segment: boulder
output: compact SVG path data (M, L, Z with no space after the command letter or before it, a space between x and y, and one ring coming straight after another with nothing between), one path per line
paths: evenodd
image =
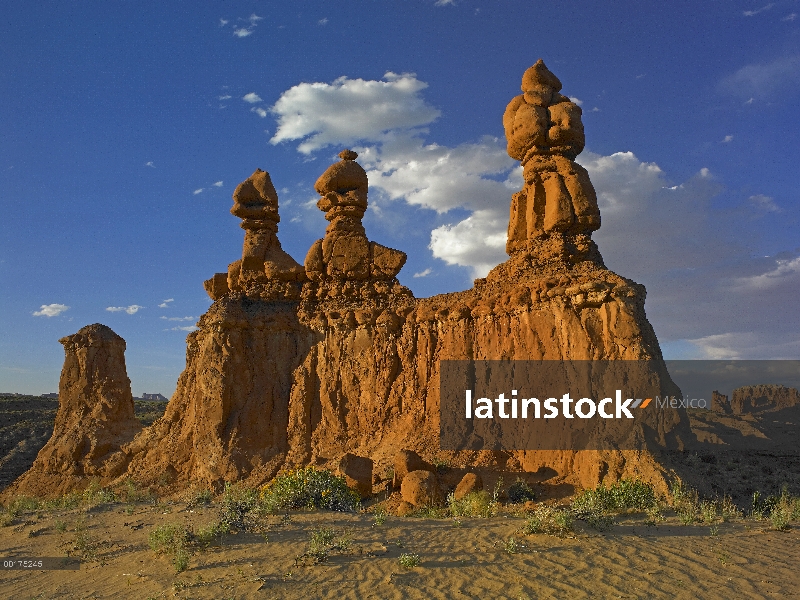
M348 487L357 491L362 499L367 498L372 495L373 473L373 462L371 459L355 455L351 453L346 453L340 461L338 470L340 475L344 476Z
M409 450L402 450L395 455L394 464L394 471L393 486L396 490L401 487L404 477L409 473L413 471L433 471L433 467L421 458L415 451Z
M403 500L416 507L428 507L439 506L443 503L444 497L435 474L429 471L423 470L409 472L404 478L401 487L401 493Z
M454 492L454 499L459 500L468 494L474 492L479 491L483 489L483 481L479 474L472 473L468 473L461 479Z

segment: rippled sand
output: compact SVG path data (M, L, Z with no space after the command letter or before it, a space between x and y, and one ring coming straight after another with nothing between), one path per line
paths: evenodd
M147 535L159 524L180 521L196 528L216 516L212 509L193 511L184 506L139 506L130 515L118 504L109 509L78 510L22 516L8 527L0 528L0 546L5 556L64 556L65 550L75 551L76 527L80 523L96 558L76 571L0 571L0 596L8 598L267 598L306 599L555 598L764 598L800 596L800 531L795 527L784 533L770 530L767 522L740 521L720 524L715 536L707 525L680 525L674 518L656 527L647 527L641 514L622 517L613 529L601 535L577 521L575 533L563 538L521 533L525 518L511 515L484 519L463 519L460 527L451 520L389 517L380 527L367 515L347 515L314 511L268 517L263 534L243 533L226 536L219 544L191 556L187 570L177 575L168 558L156 556L148 546ZM295 560L308 550L311 531L324 526L350 538L350 547L319 564ZM404 569L398 560L402 553L418 554L421 562L417 568Z

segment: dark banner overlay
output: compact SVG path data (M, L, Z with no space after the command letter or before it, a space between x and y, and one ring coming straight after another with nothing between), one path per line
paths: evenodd
M440 445L444 450L556 450L641 449L647 438L663 446L672 446L671 439L689 435L688 410L712 410L712 398L720 410L752 410L775 408L781 402L792 402L791 390L775 391L778 386L800 389L800 361L468 361L446 360L440 362ZM720 407L723 395L729 406ZM757 388L742 390L744 386L762 386Z

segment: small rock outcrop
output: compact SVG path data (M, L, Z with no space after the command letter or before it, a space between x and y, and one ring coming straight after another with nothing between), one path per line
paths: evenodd
M130 381L127 375L124 354L126 346L125 340L103 324L93 324L59 340L64 347L65 357L59 385L59 405L51 438L40 451L31 469L13 484L10 493L44 496L55 495L86 486L92 477L106 483L124 472L128 464L128 458L121 448L143 427L135 417Z

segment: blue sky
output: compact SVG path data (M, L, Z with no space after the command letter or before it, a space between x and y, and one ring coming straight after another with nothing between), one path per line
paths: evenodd
M133 391L171 394L184 363L185 335L210 304L201 282L240 256L243 232L229 210L234 187L259 167L270 172L280 197L282 247L300 262L327 225L315 202L313 183L344 146L357 150L370 178L370 207L364 220L369 238L409 253L399 279L419 297L463 289L502 259L510 196L522 185L518 167L504 152L502 113L519 88L522 72L540 57L562 81L564 93L582 104L588 149L577 159L589 170L599 195L604 226L594 235L609 268L648 286L647 312L668 358L800 358L800 236L797 232L800 213L800 3L796 1L553 3L524 0L462 0L133 3L129 2L34 3L6 1L0 29L0 391L55 392L64 355L57 339L93 322L105 322L128 341L127 363Z

